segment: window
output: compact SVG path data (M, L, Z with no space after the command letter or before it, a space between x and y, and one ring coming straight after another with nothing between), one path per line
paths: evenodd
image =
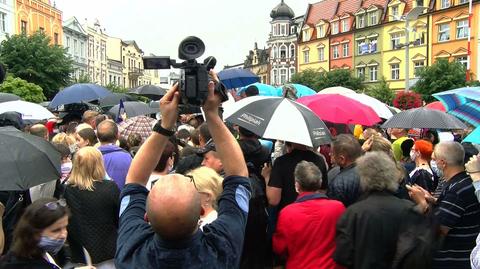
M6 13L0 12L0 31L2 32L6 32Z
M391 67L391 79L394 80L398 80L399 78L399 73L400 69L399 68L399 64L392 64Z
M66 37L66 46L68 50L69 52L70 50L70 37Z
M59 37L58 33L54 33L54 44L57 45L58 45L58 37Z
M469 2L469 0L459 0L459 4L464 4Z
M282 85L286 83L287 79L287 70L285 69L281 69L280 72L280 84L282 84Z
M349 31L348 20L349 19L345 19L341 21L342 31L342 32L346 32Z
M302 39L303 42L309 41L309 29L305 29L307 30L303 30Z
M295 68L290 68L289 81L290 81L292 76L296 73Z
M378 73L378 67L376 66L371 66L369 69L370 77L370 81L375 82L373 81L377 81Z
M304 64L305 63L309 63L309 51L307 50L305 51L303 51Z
M320 61L324 61L325 59L324 51L324 47L319 47L318 49L317 47L318 56L318 60Z
M349 55L349 45L348 43L345 43L341 46L343 46L342 50L343 49L342 53L343 51L343 57L348 57Z
M400 41L400 39L402 35L401 33L393 33L395 34L391 34L391 48L392 50L399 49Z
M26 34L27 32L27 22L22 20L21 23L21 32L22 34Z
M280 48L280 57L281 59L285 59L287 56L287 47L284 45L283 44Z
M439 34L438 41L446 41L450 40L450 27L448 23L444 23L446 24L440 24L439 27Z
M335 59L339 58L339 46L337 45L333 46L332 45L332 49L333 53L332 51L333 57L333 59Z
M371 38L370 37L369 44L369 51L370 53L374 53L377 52L377 38L375 37Z
M370 24L368 25L376 25L377 23L377 12L371 12L370 15Z
M323 25L321 26L317 26L317 38L319 38L324 37L325 33L324 34L324 29Z
M450 7L450 0L441 0L441 7L442 9Z
M365 69L364 67L361 67L357 68L357 77L360 78L364 78L365 74Z
M79 54L78 51L77 41L75 38L74 42L74 46L73 53L74 55L78 55Z
M274 84L278 84L278 71L277 70L273 70L273 72Z
M392 6L391 11L392 9L392 14L390 15L392 15L394 20L398 20L399 14L399 7L398 5L396 6Z
M333 22L332 25L332 34L338 34L339 30L339 26L338 22Z
M456 30L456 38L458 39L467 38L468 36L468 20L459 20L461 21L457 21Z
M43 27L39 27L39 31L42 33L45 33L45 29Z
M468 67L468 60L467 56L460 56L462 57L458 57L457 56L456 61L460 63L466 68Z
M283 36L287 35L286 34L286 27L283 23L281 26L281 29L280 34Z
M273 52L273 57L274 59L278 58L278 51L276 46L275 46L272 48Z
M290 58L293 58L291 59L295 58L295 45L291 44L290 47Z
M425 62L423 60L421 61L415 61L414 64L414 77L417 78L419 77L419 73L424 67Z
M86 56L84 54L84 42L80 42L80 56L82 57Z
M365 27L365 15L359 15L358 18L358 24L357 28L361 28Z

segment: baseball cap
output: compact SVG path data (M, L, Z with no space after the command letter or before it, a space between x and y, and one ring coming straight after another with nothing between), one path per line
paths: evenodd
M215 151L215 144L211 138L210 140L208 140L204 147L200 148L197 152L197 155L202 156L206 153L210 151Z

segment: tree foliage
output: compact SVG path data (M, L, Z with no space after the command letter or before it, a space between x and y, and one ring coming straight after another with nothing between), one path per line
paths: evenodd
M126 88L113 83L110 83L104 87L115 93L125 93L129 90Z
M0 83L0 92L11 93L16 95L22 98L23 100L36 103L39 103L45 100L45 96L44 95L41 87L35 84L26 81L20 78L14 78L13 76L9 75L1 85Z
M81 74L77 80L76 78L74 84L79 83L92 83L92 81L89 75L87 74L83 74L82 76Z
M450 62L445 59L440 59L430 66L423 68L418 72L419 80L412 89L414 91L422 95L423 99L428 102L434 101L435 100L432 94L466 86L466 78L464 66L458 62Z
M316 90L317 92L323 89L330 87L340 86L345 87L351 89L355 91L361 91L366 88L362 83L364 79L355 77L351 71L346 69L338 69L327 72L319 72L312 69L307 69L292 76L291 83L297 83L302 84Z
M383 76L379 83L373 86L366 88L365 93L370 96L375 98L386 104L391 106L395 95L394 91L392 91L389 87L389 86L384 77Z
M70 74L73 70L73 60L67 55L66 50L60 46L50 44L50 38L40 31L28 36L23 34L21 35L8 36L1 44L0 49L0 60L6 65L8 73L40 86L43 90L44 95L50 99L63 87L69 85L70 79Z

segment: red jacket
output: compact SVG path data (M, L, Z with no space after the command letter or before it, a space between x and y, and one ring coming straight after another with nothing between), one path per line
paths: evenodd
M335 263L332 257L335 250L335 243L336 223L345 210L344 206L341 202L328 199L324 194L314 193L301 193L295 202L281 210L273 239L273 248L274 252L287 258L286 268L323 268L327 269L338 268L343 268Z

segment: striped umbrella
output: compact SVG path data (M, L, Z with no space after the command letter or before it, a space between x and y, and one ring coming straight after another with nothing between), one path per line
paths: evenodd
M394 115L382 125L382 128L403 128L407 129L416 128L441 129L464 129L468 127L465 124L455 117L444 112L438 110L434 110L423 107L419 107L421 108L417 108L406 110Z
M446 109L448 113L457 117L475 126L480 126L480 87L466 87L462 88L446 91L434 94L433 95L436 99L440 100Z
M245 98L235 103L224 112L224 116L225 120L243 127L261 137L292 142L312 147L326 144L331 142L331 136L329 131L323 122L308 108L296 102L286 98L276 97L255 96Z

